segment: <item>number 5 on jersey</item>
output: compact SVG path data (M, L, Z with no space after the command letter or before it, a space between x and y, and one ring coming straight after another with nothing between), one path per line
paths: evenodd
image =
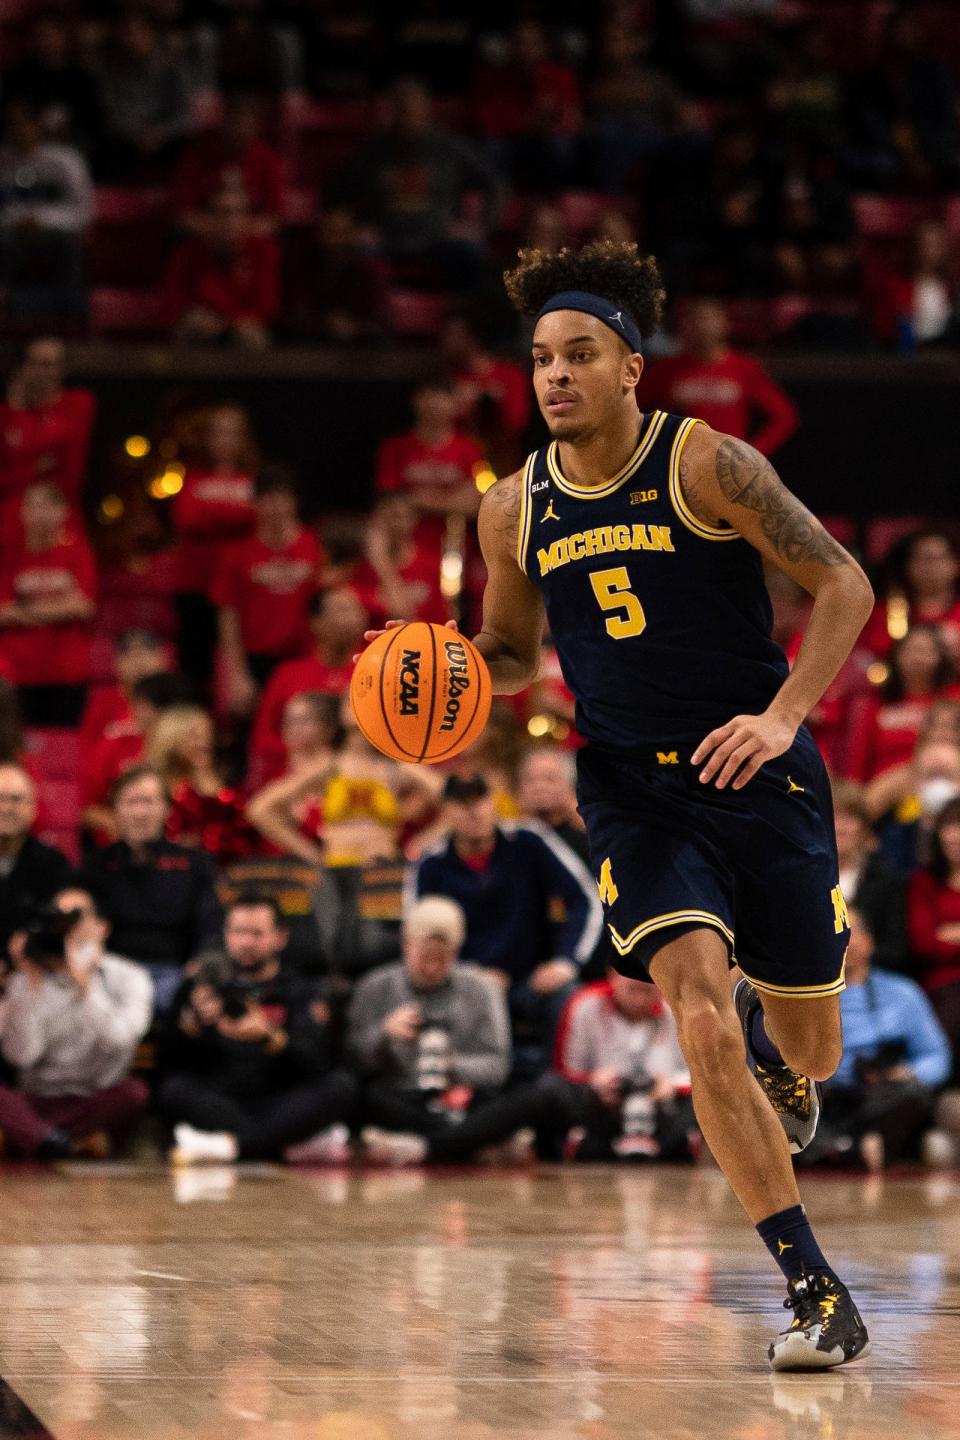
M625 613L612 615L605 622L606 631L612 638L617 639L640 635L646 627L646 619L642 605L630 587L630 580L626 567L622 566L590 573L589 579L600 608L605 611L621 611Z

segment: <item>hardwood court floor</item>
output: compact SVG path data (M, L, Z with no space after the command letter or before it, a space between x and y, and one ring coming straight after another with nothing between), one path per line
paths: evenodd
M0 1173L0 1377L0 1435L83 1440L425 1440L613 1440L735 1437L739 1440L939 1440L960 1435L960 1177L807 1180L804 1194L825 1248L854 1286L873 1334L873 1355L847 1369L827 1375L773 1377L766 1368L765 1345L781 1319L781 1285L715 1171L578 1169L479 1173L283 1172L270 1167L173 1175L163 1170L106 1166L44 1173L27 1168ZM31 1430L15 1397L43 1423Z

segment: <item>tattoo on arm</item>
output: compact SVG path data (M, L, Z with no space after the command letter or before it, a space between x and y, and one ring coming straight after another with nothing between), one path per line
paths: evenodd
M516 536L520 515L521 502L520 485L512 476L494 484L485 494L483 504L489 518L492 529L497 533Z
M724 439L716 453L716 477L723 495L730 501L756 512L760 517L762 531L779 555L789 562L798 563L811 560L830 567L849 564L846 552L823 528L800 501L784 486L765 457L748 444L731 439Z

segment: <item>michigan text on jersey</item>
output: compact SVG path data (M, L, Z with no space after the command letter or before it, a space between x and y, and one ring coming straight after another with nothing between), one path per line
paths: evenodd
M637 524L631 525L620 524L596 527L555 540L549 547L537 549L537 558L542 576L569 563L593 556L617 552L640 551L674 551L670 526Z

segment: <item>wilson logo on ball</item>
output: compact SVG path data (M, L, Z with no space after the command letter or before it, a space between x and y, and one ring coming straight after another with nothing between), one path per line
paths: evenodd
M450 731L455 727L460 710L460 695L471 687L466 649L461 641L449 641L445 645L448 662L448 669L445 713L439 727L440 731Z
M401 657L399 676L399 686L400 716L417 715L419 711L419 700L421 651L405 649Z

